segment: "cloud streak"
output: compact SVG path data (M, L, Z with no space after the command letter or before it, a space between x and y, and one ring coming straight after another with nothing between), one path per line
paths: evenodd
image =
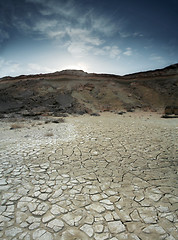
M55 44L63 45L69 53L78 57L84 56L89 53L93 53L98 52L102 47L102 51L109 52L109 56L113 58L118 56L120 52L117 47L111 46L109 50L105 39L113 36L116 31L116 27L109 17L97 16L94 10L85 10L81 16L80 8L76 8L74 1L70 0L66 1L44 0L26 0L26 3L31 4L35 4L35 11L31 11L31 9L28 9L27 13L22 17L18 15L14 15L11 20L15 28L21 33L26 35L40 40L44 39L55 42ZM3 41L10 36L7 35L0 32L0 36L4 35L4 39L0 40Z
M164 18L160 19L160 26L154 20L158 19L157 12L150 17L152 7L156 5L162 11L156 1L150 0L147 5L151 8L146 9L144 4L140 4L130 1L130 6L128 7L127 1L111 1L103 0L102 5L99 0L31 0L16 1L12 0L5 1L0 1L0 46L1 56L4 60L1 59L2 72L5 68L11 74L14 68L18 74L20 68L29 71L46 71L50 64L50 69L60 67L65 61L65 66L78 66L78 62L93 66L97 65L104 69L106 65L112 72L114 68L118 71L118 65L125 64L129 69L128 62L142 66L144 61L147 62L146 66L151 66L157 62L159 66L167 63L165 58L169 58L169 63L177 61L177 33L175 30L175 24L177 17L177 12L175 7L171 9L170 20L168 11L162 12ZM165 28L165 24L171 28ZM172 20L171 18L175 14Z
M9 35L8 32L4 31L6 30L0 29L0 43L5 42L3 41L9 39Z
M129 46L123 54L127 56L131 56L132 54L132 50Z
M7 75L7 73L8 71L9 75L13 75L21 69L20 63L12 61L9 61L2 58L0 58L0 62L1 76L3 76Z

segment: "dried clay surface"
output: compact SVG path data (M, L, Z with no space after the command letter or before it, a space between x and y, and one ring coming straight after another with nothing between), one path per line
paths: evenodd
M0 142L0 240L90 240L120 240L124 239L133 240L176 240L178 235L177 230L178 225L177 214L177 208L178 204L176 146L178 125L177 119L162 119L158 114L138 113L126 114L122 116L110 113L104 113L99 116L69 116L64 123L32 124L26 121L21 127L10 129L10 123L1 121L0 126L1 135Z

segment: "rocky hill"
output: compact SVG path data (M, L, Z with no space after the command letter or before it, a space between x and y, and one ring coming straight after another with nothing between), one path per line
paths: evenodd
M1 116L8 114L19 114L24 116L51 115L58 116L62 113L79 113L77 114L89 113L101 111L113 111L117 112L122 110L133 111L136 109L140 109L146 111L164 111L166 106L178 106L178 63L162 69L159 69L152 71L143 72L122 76L107 74L101 74L89 73L79 70L66 70L59 72L46 74L30 75L23 75L16 77L5 77L0 79L0 112Z

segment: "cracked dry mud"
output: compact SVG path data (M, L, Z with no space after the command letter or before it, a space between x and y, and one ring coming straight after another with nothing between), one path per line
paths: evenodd
M148 117L147 113L141 116L135 113L123 116L106 113L98 117L84 116L67 118L66 123L56 124L38 125L10 130L10 123L1 123L0 158L0 240L87 240L91 239L98 240L118 240L126 239L133 240L157 240L161 239L170 240L178 239L177 229L178 225L177 214L178 197L176 188L177 178L176 143L177 119L162 119L156 114ZM52 131L51 136L45 136L45 131Z

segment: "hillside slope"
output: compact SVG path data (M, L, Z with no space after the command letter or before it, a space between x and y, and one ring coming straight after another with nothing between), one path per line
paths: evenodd
M47 74L43 74L14 77L5 77L0 79L0 114L17 113L24 115L33 115L48 114L57 115L61 113L80 113L102 111L119 111L124 109L129 111L138 108L144 110L161 111L168 105L178 106L178 63L162 69L138 73L122 76L107 74L101 74L89 73L79 70L68 70Z

